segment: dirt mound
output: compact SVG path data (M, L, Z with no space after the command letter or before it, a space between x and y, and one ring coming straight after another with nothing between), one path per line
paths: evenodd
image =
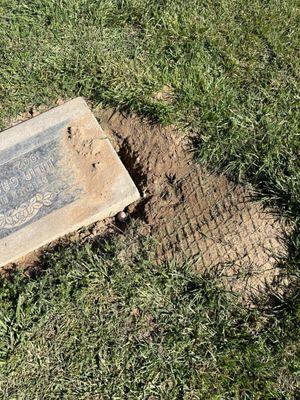
M278 274L275 264L275 256L284 254L284 248L280 239L283 233L283 223L277 219L267 210L262 209L261 205L251 200L252 194L251 189L233 183L224 176L211 173L201 166L194 163L187 138L171 127L165 128L142 121L134 116L129 117L116 112L106 111L99 113L100 124L108 136L112 138L121 158L141 192L144 198L139 210L145 222L144 229L156 238L158 243L158 254L160 259L177 260L192 259L197 269L220 273L227 277L226 282L236 289L249 292L263 288L274 283Z

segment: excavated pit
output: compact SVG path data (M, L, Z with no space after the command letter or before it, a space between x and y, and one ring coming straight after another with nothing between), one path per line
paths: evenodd
M276 258L284 256L285 250L282 238L286 229L283 221L276 217L267 209L263 209L261 204L253 200L253 191L251 186L245 187L234 183L224 176L211 173L204 167L194 162L188 138L173 127L164 128L139 119L135 116L126 116L120 113L111 111L101 111L98 115L102 127L118 149L119 155L144 198L135 210L132 206L129 210L143 219L142 232L153 236L157 241L157 261L171 260L192 262L197 270L208 273L215 273L224 277L228 286L243 293L254 294L270 286L277 284L280 270L276 266Z

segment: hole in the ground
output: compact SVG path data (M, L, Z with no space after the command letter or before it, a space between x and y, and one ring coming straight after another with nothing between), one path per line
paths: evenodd
M144 170L142 166L139 162L138 153L132 149L127 138L122 142L119 151L119 156L124 165L128 171L131 177L138 188L142 196L144 194L144 190L147 182L147 175Z
M107 121L107 129L119 147L119 156L135 182L143 197L138 204L129 208L128 212L131 217L140 219L146 223L140 228L157 240L157 254L159 259L168 260L176 259L180 261L188 259L195 261L199 270L211 270L217 265L221 265L229 285L242 292L260 289L267 282L272 283L277 271L270 273L271 268L275 267L276 261L272 255L284 250L276 237L285 227L273 218L258 203L248 202L251 190L232 182L223 175L208 171L203 165L194 164L191 149L191 141L172 127L163 127L151 124L134 116L125 117L119 113L115 113ZM235 278L237 272L243 270L243 276Z

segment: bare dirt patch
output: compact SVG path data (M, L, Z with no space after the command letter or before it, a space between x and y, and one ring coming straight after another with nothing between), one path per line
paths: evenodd
M242 292L253 293L277 282L279 271L276 267L276 257L284 255L285 251L282 239L285 227L283 223L257 202L253 201L253 188L234 184L224 176L209 172L205 167L198 165L194 162L188 138L173 127L164 128L139 119L135 116L126 116L120 113L111 111L101 111L98 116L105 132L113 141L123 162L143 195L143 202L131 212L138 213L144 222L142 229L157 238L157 252L159 260L193 260L195 267L199 270L218 274L226 278L226 284Z
M152 235L157 241L157 261L174 260L181 262L185 260L192 262L197 270L223 277L226 285L248 297L271 286L277 287L281 272L276 266L277 257L285 256L285 248L282 239L286 229L284 222L253 200L253 191L251 186L245 187L234 183L224 176L212 173L202 166L193 162L193 154L188 137L171 126L165 128L113 110L102 110L95 112L105 133L109 137L143 196L140 203L129 208L131 215L138 217L142 222L139 233ZM20 261L15 267L38 267L43 251L51 250L63 242L76 241L82 243L95 237L119 231L112 218L82 229L35 253ZM95 167L99 160L98 152L87 143L77 143L78 133L75 127L68 139L74 148L81 146L95 157ZM45 110L41 108L20 116L18 123L38 114ZM91 169L88 174L94 173Z

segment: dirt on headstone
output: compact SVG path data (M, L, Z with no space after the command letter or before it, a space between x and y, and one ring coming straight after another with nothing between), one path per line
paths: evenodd
M140 199L138 191L128 173L83 98L77 98L0 133L0 268L82 227L115 215L130 204Z

